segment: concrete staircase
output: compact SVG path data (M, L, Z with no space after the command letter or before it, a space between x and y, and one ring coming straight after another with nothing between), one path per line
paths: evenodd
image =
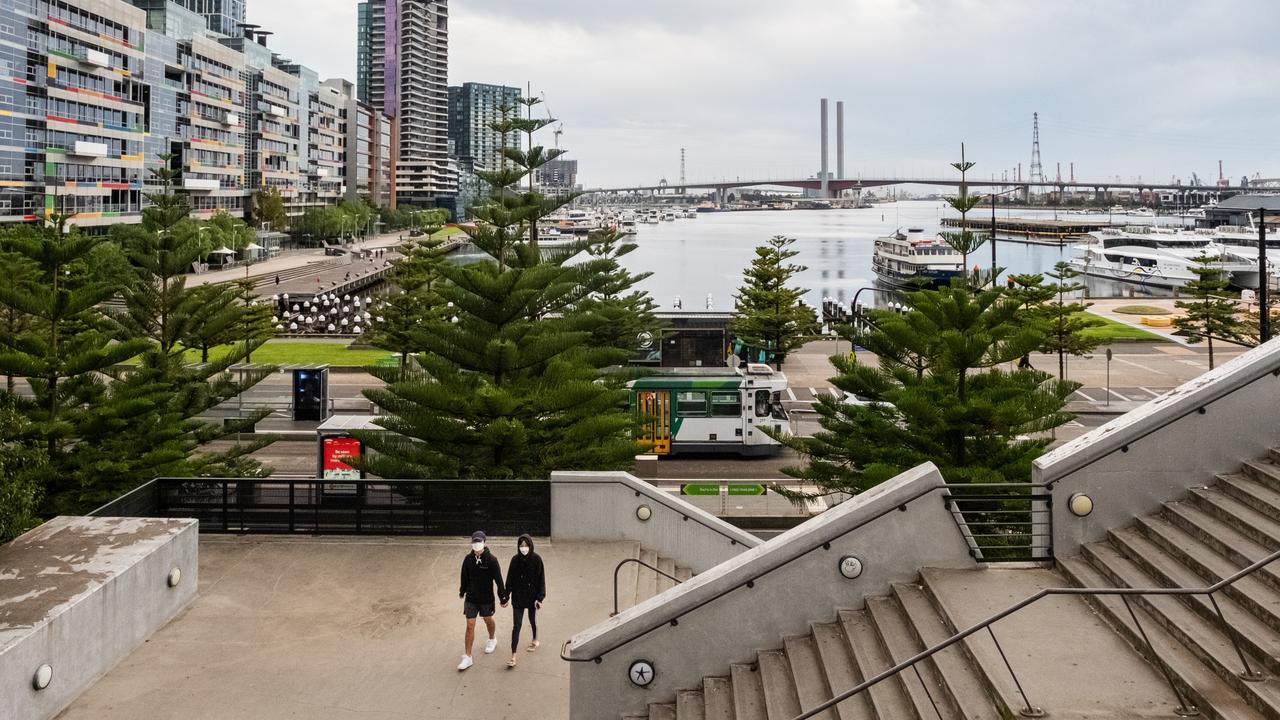
M701 686L679 691L673 702L649 704L647 713L623 716L630 720L789 720L863 681L953 634L926 584L894 584L889 595L870 598L863 609L840 609L831 620L812 624L808 634L785 638L780 647L759 651L754 662L730 665L728 675L703 678ZM954 646L919 664L919 673L905 671L816 716L821 720L888 720L913 719L974 720L1012 716L990 688L962 646Z
M619 612L624 611L675 586L677 582L655 572L644 566L629 562L618 574L618 598ZM664 573L676 577L681 583L694 575L689 568L677 565L676 561L637 544L634 557L648 565L656 567Z
M1214 486L1194 489L1183 501L1165 503L1161 513L1139 519L1134 525L1110 532L1107 541L1086 545L1080 556L1060 561L1060 570L1079 586L1205 587L1280 549L1280 451L1272 450L1266 458L1245 462L1239 472L1219 475ZM1279 561L1217 593L1215 598L1230 627L1223 626L1209 598L1202 596L1156 596L1129 599L1157 657L1147 659L1163 665L1183 693L1209 718L1280 718L1280 567ZM1150 654L1120 596L1097 596L1089 601L1118 633L1145 656ZM1241 676L1243 666L1232 642L1233 637L1246 656L1250 668L1264 679L1252 681Z

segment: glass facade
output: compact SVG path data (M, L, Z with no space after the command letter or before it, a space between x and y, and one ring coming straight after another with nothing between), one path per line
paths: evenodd
M518 132L502 133L492 129L492 124L505 118L504 109L509 113L515 113L520 95L519 88L479 83L466 83L460 86L449 86L449 137L454 155L463 168L492 170L501 168L503 162L502 149L506 147L519 147L520 140Z

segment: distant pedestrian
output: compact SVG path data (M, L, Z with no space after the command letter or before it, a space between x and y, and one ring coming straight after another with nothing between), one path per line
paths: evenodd
M527 609L532 636L532 641L527 648L527 652L534 652L539 646L536 613L541 607L546 594L545 573L542 558L535 552L532 538L528 534L520 535L517 542L517 554L511 558L507 573L506 588L510 595L513 612L513 621L511 639L511 657L507 664L509 668L514 668L517 662L517 652L524 614Z
M476 616L483 618L488 632L484 653L490 654L496 650L495 597L494 584L497 588L496 597L503 607L507 606L508 596L503 581L500 562L486 546L486 534L478 530L472 534L471 550L462 561L460 583L460 596L464 601L463 609L466 620L466 628L464 640L464 653L457 670L465 670L473 665L472 648L474 642Z
M280 283L280 277L277 273L277 275L275 275L274 280L275 285L279 285Z

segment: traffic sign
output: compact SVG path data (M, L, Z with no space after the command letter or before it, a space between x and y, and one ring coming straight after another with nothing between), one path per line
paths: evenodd
M717 496L721 493L719 484L713 483L692 483L681 485L681 494L689 496Z
M766 494L766 489L763 485L757 484L727 484L728 495L733 496L759 496Z

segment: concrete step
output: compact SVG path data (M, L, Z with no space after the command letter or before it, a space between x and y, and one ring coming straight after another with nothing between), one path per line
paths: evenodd
M731 668L732 690L735 720L769 720L766 711L765 699L760 672L755 664L732 664Z
M937 652L926 663L932 665L939 677L943 679L949 702L963 720L996 720L1014 715L1007 705L999 709L993 704L994 690L977 671L978 663L966 653L963 642ZM955 634L955 628L943 618L922 586L914 584L894 584L891 590L909 621L909 626L921 648L934 646L945 641Z
M677 716L676 704L672 703L651 703L648 707L649 712L648 716L649 720L676 720Z
M1269 457L1255 460L1246 460L1242 465L1243 474L1265 486L1274 492L1280 492L1280 466Z
M1268 549L1234 527L1205 512L1191 503L1185 502L1166 503L1163 516L1168 522L1201 542L1238 567L1244 567L1271 553ZM1280 569L1273 564L1260 568L1254 576L1275 590L1280 591Z
M732 679L726 677L708 677L703 679L704 720L735 720L734 696Z
M1088 601L1125 640L1150 662L1165 669L1181 692L1208 717L1218 720L1259 720L1264 717L1163 628L1161 624L1136 603L1133 608L1150 643L1150 648L1135 627L1122 599L1114 595L1085 596ZM1085 555L1058 559L1058 567L1073 584L1080 587L1113 587L1117 584L1091 563Z
M1197 614L1179 598L1167 596L1136 596L1129 599L1132 604L1143 609L1159 627L1170 635L1254 709L1270 717L1280 717L1280 684L1273 682L1246 682L1238 674L1243 668L1228 637L1212 623ZM1084 546L1084 554L1092 565L1104 574L1114 585L1124 587L1157 587L1161 584L1109 543L1096 543ZM1153 631L1149 623L1142 623L1149 635ZM1254 657L1252 663L1255 668L1260 666Z
M657 566L660 571L658 578L658 594L674 587L677 582L666 576L675 576L676 569L674 559L659 556Z
M1271 552L1280 549L1280 523L1257 511L1216 488L1193 488L1190 492L1190 499L1193 504L1205 512L1228 524L1239 532L1265 547Z
M652 570L645 566L638 566L638 580L636 602L640 603L658 594L658 575ZM640 560L648 566L657 567L659 557L656 552L642 547L640 551Z
M801 712L794 677L785 650L765 650L758 653L758 665L765 699L766 713L769 720L790 720Z
M704 691L700 689L686 689L677 691L675 708L677 720L706 720Z
M622 720L649 720L649 716L647 712L641 713L626 713L621 716Z
M908 626L908 621L894 597L880 596L868 598L866 604L868 614L889 657L891 664L899 663L922 650ZM919 662L914 668L908 668L901 671L900 676L918 715L923 718L940 718L948 720L955 715L945 701L946 692L933 667Z
M680 582L685 582L692 578L693 574L690 568L679 566L677 566L674 574Z
M1232 563L1195 538L1159 517L1140 518L1137 527L1143 537L1189 572L1177 582L1181 587L1209 586L1238 572L1242 566ZM1261 569L1251 575L1240 579L1219 592L1220 604L1225 603L1250 616L1265 626L1268 635L1280 632L1280 594L1257 577ZM1211 620L1215 619L1211 605L1206 597L1194 597L1201 601ZM1234 621L1235 613L1223 604L1223 612Z
M789 661L800 707L803 711L807 711L832 698L832 692L824 672L814 636L810 635L795 636L784 638L784 648ZM829 708L815 716L815 720L837 720L837 714Z
M1280 494L1255 481L1242 474L1224 474L1218 476L1217 486L1226 494L1250 506L1273 521L1280 522Z
M868 679L887 669L893 665L887 652L883 649L876 631L866 611L840 610L838 616L850 645L854 659L863 677ZM918 718L915 708L902 683L902 673L877 683L862 694L869 696L877 718L883 720L902 718Z
M864 680L854 660L849 642L840 623L820 623L813 625L813 635L820 663L833 696L853 688ZM841 702L835 709L840 720L875 720L874 711L867 691Z

